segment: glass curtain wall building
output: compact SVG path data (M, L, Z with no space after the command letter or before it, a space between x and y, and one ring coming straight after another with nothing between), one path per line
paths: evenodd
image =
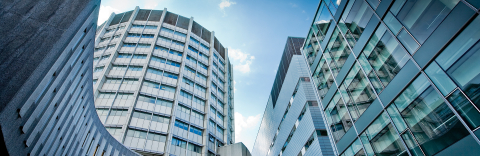
M252 155L259 156L290 156L294 155L299 156L315 155L335 156L324 122L323 117L318 106L318 102L314 92L315 88L312 84L309 74L307 65L300 48L305 40L304 38L289 37L286 44L277 72L271 92L254 146Z
M191 18L187 18L164 10L147 10L136 7L135 10L117 14L112 14L108 20L98 28L95 43L93 85L95 97L95 106L100 119L105 126L116 139L135 151L145 155L171 155L184 156L215 155L218 147L234 142L233 89L233 75L227 49L219 42L214 33L201 26Z
M316 93L320 101L320 108L326 117L328 132L336 153L341 156L368 155L476 155L480 152L479 140L480 112L479 114L480 98L480 31L479 2L471 0L433 0L429 1L413 0L321 0L314 19L302 49L310 69L311 76L316 87Z

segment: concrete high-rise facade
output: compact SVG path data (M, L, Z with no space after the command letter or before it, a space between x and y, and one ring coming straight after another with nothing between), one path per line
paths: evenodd
M480 114L479 86L480 70L480 19L478 15L479 1L469 0L435 0L427 1L405 0L349 0L321 0L306 41L303 46L303 52L310 68L310 75L314 82L319 102L320 110L324 113L329 136L333 143L335 153L342 156L367 155L476 155L480 152L479 138Z
M323 118L318 105L318 101L314 92L315 88L309 76L309 69L304 57L301 52L301 48L305 38L288 37L272 88L268 102L266 106L258 134L253 148L252 155L259 156L288 156L295 155L299 156L308 155L317 155L334 156L332 145L328 137Z
M70 155L106 156L139 155L118 142L103 126L96 113L93 97L92 72L95 31L100 4L100 0L37 0L27 1L14 0L0 2L0 33L0 72L0 127L1 131L0 144L1 155L29 155L33 156L42 155Z
M117 140L136 152L146 155L175 155L180 156L215 155L218 147L234 143L233 88L233 77L232 66L228 58L228 50L219 42L214 33L201 26L191 18L187 18L164 10L147 10L136 7L135 10L117 14L112 14L108 20L98 28L95 43L93 85L95 97L95 107L101 120L106 128Z

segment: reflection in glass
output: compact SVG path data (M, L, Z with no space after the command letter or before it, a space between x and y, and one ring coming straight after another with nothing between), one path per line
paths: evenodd
M480 26L480 17L478 17L470 23L447 47L436 59L437 63L445 70L449 68L477 42L480 38L480 29L478 29Z
M398 110L395 105L391 104L387 109L387 111L391 118L395 126L399 132L400 132L404 131L407 127Z
M341 34L338 28L337 28L332 35L332 37L329 42L327 47L327 51L329 51L329 53L335 65L336 69L338 71L342 68L344 64L351 52L351 50L348 46L347 43ZM336 76L338 72L333 72L335 77ZM329 66L334 70L332 65Z
M369 84L368 80L361 70L359 65L355 64L345 78L344 83L340 88L342 90L342 94L344 98L348 105L348 108L352 117L352 120L355 121L359 118L370 105L376 98L376 96L373 90Z
M408 87L415 86L412 88L422 88L418 90L422 93L416 96L414 95L409 97L410 99L414 99L401 113L402 116L416 139L426 155L433 155L470 134L469 133L450 109L444 101L441 95L436 92L429 84L426 80L423 80L424 83L416 84L414 83ZM416 81L420 78L422 79L426 79L422 74ZM397 100L395 100L395 103L398 108ZM428 87L422 87L426 83Z
M371 72L368 75L374 86L377 92L379 92L384 89L378 84L373 83L376 82L381 82L382 86L387 86L390 81L397 75L401 68L405 65L409 58L407 53L399 44L390 33L384 33L383 36L377 43L374 48L370 51L370 49L364 49L364 54L372 67L376 73ZM385 32L382 25L377 31L374 36L370 39L369 44L372 44L376 42L376 36L378 36L382 33L377 34L378 31Z
M410 53L411 54L415 53L415 52L419 46L412 37L412 36L409 35L405 29L402 29L402 30L398 35L397 37L398 39Z
M362 148L362 145L360 139L356 139L344 152L344 153L339 156L364 156L365 154L365 153Z
M480 114L478 111L467 99L459 90L457 90L451 94L447 99L455 109L456 110L471 129L475 129L476 127L480 126Z
M427 1L421 0L407 0L403 7L397 15L397 17L416 39L422 44L438 26L448 14L456 5L460 0L431 0Z
M369 141L376 155L406 155L405 151L405 147L404 147L400 138L398 134L393 127L385 111L367 128L365 132L369 139Z
M421 150L418 145L413 138L413 137L408 130L401 135L411 154L415 156L423 156L423 154Z
M353 5L350 10L348 15L344 20L340 20L339 27L340 27L342 32L346 34L346 37L352 47L353 47L356 42L360 37L364 30L368 22L372 16L373 12L365 1L357 0Z
M389 12L388 12L383 21L385 22L385 23L393 33L394 34L396 35L400 30L401 28L402 30L402 24Z
M324 39L330 25L333 21L333 18L324 2L322 2L317 13L315 18L316 18L312 26L312 28L317 36L317 40L318 39L320 43L322 43Z
M326 61L325 57L322 57L312 77L316 85L317 85L318 93L321 99L323 99L334 82L332 73L330 71L326 62Z
M436 62L432 62L425 70L425 72L427 75L433 82L442 93L445 96L451 92L456 86L455 84L447 75L437 64Z
M480 105L480 62L479 64L480 56L480 42L476 42L478 43L475 45L451 67L447 71L448 75L450 75L453 80L457 83L465 93L472 101L474 103L478 106Z
M312 65L319 51L320 47L319 43L318 43L314 33L313 34L313 29L311 29L308 36L307 40L305 41L305 45L303 51L307 58L307 63L308 61L309 65Z
M371 5L373 9L375 9L379 6L377 5L381 2L378 0L367 0L367 2Z
M327 120L333 136L333 137L337 143L349 129L351 126L352 128L352 122L347 112L345 105L342 100L339 92L337 90L337 92L328 105L325 111L326 112Z

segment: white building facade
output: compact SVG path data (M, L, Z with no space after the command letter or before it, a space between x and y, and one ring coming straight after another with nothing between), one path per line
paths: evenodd
M108 130L117 140L133 150L144 155L170 155L187 156L215 155L218 147L228 144L234 143L233 88L233 78L232 67L228 58L228 50L216 39L214 31L210 32L194 21L193 17L188 18L163 10L146 10L136 7L133 11L117 14L112 14L108 20L98 28L95 43L93 80L94 84L95 106L100 119Z

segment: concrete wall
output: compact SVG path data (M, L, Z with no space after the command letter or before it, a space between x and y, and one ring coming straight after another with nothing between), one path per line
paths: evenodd
M218 154L221 156L251 156L251 154L249 150L247 148L242 142L239 142L237 143L224 146L218 148L218 150L217 154Z
M0 147L4 155L138 155L125 147L111 136L102 125L96 113L93 102L92 72L94 40L100 0L9 0L0 2L0 52L0 110L0 123L2 136Z

